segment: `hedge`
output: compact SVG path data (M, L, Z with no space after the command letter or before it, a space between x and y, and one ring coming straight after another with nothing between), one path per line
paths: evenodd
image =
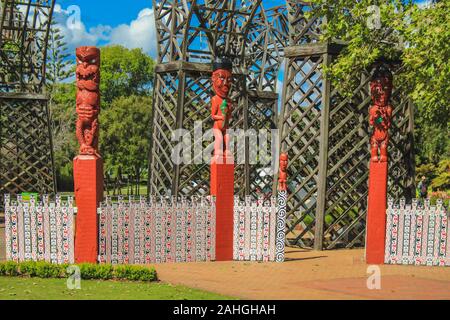
M157 277L156 270L152 267L146 267L130 265L93 264L87 263L84 263L77 265L80 269L81 279L114 280L145 281L156 281ZM69 264L63 264L59 265L43 261L36 262L34 261L18 262L9 261L5 262L0 262L0 276L23 276L43 278L66 278L71 275L74 271L68 270Z

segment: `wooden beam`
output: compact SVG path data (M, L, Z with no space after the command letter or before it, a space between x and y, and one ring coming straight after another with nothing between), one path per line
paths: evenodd
M284 51L285 57L289 58L293 57L314 56L318 56L326 53L333 54L339 54L345 44L335 42L331 43L317 42L319 43L310 43L302 45L285 47Z
M47 95L43 94L31 93L11 92L1 92L0 95L0 99L14 99L33 100L48 100L49 98Z
M328 146L329 122L331 90L331 84L330 80L324 79L323 81L322 104L321 117L320 136L319 155L317 191L316 219L315 226L314 250L323 250L323 238L324 222L326 206L327 173L328 165ZM331 61L331 57L328 53L324 53L323 62L323 66L328 66Z
M263 99L274 100L278 100L278 93L277 93L270 91L248 90L248 96L251 98Z

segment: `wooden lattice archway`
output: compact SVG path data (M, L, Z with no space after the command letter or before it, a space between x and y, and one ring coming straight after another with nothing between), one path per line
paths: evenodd
M359 76L360 84L351 97L343 98L328 80L324 79L322 71L323 66L328 66L338 54L343 44L337 43L321 43L320 36L322 19L316 17L306 18L305 14L310 8L310 3L287 0L290 35L290 46L285 49L286 62L282 100L282 108L279 120L281 149L289 154L289 166L288 171L290 190L287 213L287 242L291 245L320 249L347 248L365 245L365 221L367 212L369 147L368 109L370 104L369 77L367 73ZM413 140L413 107L401 88L395 88L393 95L394 114L390 148L391 162L389 170L389 194L395 198L403 197L410 198L414 195L414 160L412 144Z
M33 0L27 1L1 0L0 5L0 149L0 195L7 193L16 193L26 191L44 193L53 193L55 189L55 181L50 124L47 102L47 98L44 94L46 53L50 27L55 0Z

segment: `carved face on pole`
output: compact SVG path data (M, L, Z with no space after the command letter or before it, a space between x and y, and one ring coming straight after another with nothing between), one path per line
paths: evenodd
M231 70L223 69L218 69L213 72L212 77L213 87L214 91L217 95L223 99L227 97L231 88L232 82L232 74Z
M99 77L100 57L100 52L99 48L86 46L77 48L76 53L77 63L76 72L77 84L79 89L84 90L95 91L99 90L100 76Z
M287 170L288 162L288 157L286 153L282 153L281 155L280 153L280 169L283 173L284 172Z
M393 85L392 80L393 79L392 74L386 66L382 65L377 67L370 83L370 87L373 104L380 106L387 106L389 102L391 96L392 90Z
M389 78L385 77L381 78L378 78L371 82L370 86L372 98L374 104L380 106L386 106L389 102L391 94L392 88L392 82Z

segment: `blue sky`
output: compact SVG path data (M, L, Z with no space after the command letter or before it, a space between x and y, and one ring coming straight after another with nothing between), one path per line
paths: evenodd
M120 44L130 48L142 48L153 57L156 58L156 45L154 19L151 0L129 0L125 2L119 2L107 0L57 0L55 8L55 18L69 45L69 50L73 52L77 46L84 45L95 45L100 46L108 44ZM284 0L263 0L265 6L270 7L283 4ZM73 24L73 18L75 13L73 6L79 7L80 11L80 22Z

